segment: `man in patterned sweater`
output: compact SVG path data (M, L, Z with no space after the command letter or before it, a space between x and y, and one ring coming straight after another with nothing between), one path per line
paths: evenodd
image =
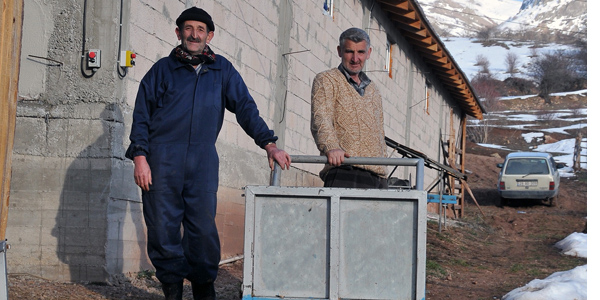
M329 162L319 174L326 187L371 188L387 188L386 171L385 166L361 165L343 165L344 159L351 156L360 157L386 157L386 151L385 136L383 126L383 112L381 95L376 87L362 70L366 61L370 57L371 49L369 36L364 30L357 28L349 28L341 34L339 40L338 53L341 58L341 64L336 68L319 73L314 79L311 96L312 100L311 113L311 130L317 146L321 154L327 156Z

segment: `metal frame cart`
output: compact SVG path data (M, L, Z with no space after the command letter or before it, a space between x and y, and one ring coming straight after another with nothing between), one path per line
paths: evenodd
M402 158L347 158L344 163L416 166L416 190L390 189L386 190L309 187L280 187L278 171L273 172L270 186L249 186L245 188L246 204L243 292L243 299L409 299L418 300L425 299L426 221L427 194L423 189L423 160ZM318 156L292 156L293 163L325 163L327 158Z

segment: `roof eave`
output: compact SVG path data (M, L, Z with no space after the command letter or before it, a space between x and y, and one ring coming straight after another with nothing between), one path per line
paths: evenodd
M423 60L440 80L449 93L465 111L469 115L478 119L483 119L483 114L486 112L469 81L468 78L460 68L427 19L420 5L414 0L376 0L402 35L414 48L419 53Z

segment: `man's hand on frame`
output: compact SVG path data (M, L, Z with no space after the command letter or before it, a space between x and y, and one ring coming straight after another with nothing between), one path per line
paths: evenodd
M328 164L329 164L333 166L339 166L343 163L345 158L351 156L344 151L340 149L332 149L326 153L326 155L328 159Z
M288 153L283 150L278 148L275 143L268 143L265 147L267 154L271 170L274 170L274 162L277 162L283 170L287 169L288 171L291 164L291 159Z

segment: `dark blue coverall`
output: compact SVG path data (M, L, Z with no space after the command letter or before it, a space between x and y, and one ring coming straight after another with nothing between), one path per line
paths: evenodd
M278 140L259 115L259 111L242 78L229 61L217 54L215 63L202 65L198 75L191 65L179 62L173 54L160 60L150 69L141 82L136 100L130 137L131 143L125 155L131 159L139 155L145 155L151 169L152 183L149 192L142 192L143 210L148 233L148 255L156 270L156 276L163 283L176 283L186 278L193 282L210 282L216 280L220 255L220 244L215 221L217 198L219 160L215 145L223 121L225 109L235 113L237 121L261 149L268 143ZM181 223L184 228L183 238L180 233Z

